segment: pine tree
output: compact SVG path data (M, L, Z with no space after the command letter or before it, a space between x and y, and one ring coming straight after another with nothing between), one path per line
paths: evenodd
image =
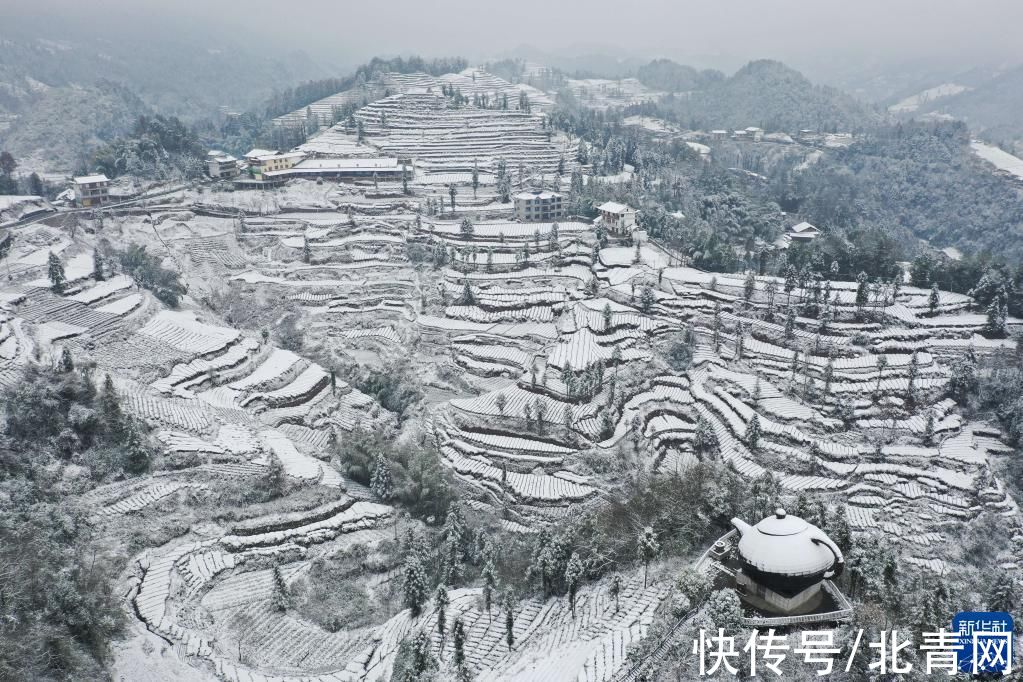
M282 497L286 491L287 484L286 473L283 464L278 456L274 453L268 454L268 463L266 472L264 478L264 486L272 500Z
M450 603L450 599L448 593L446 584L438 584L435 594L434 600L436 612L437 627L438 631L442 638L444 637L446 624L446 609Z
M932 286L932 288L928 297L929 311L932 316L936 314L939 301L939 291L937 281Z
M611 578L609 589L609 595L615 602L615 615L619 612L620 605L619 600L623 581L621 575L616 572Z
M933 444L935 431L935 419L933 411L928 410L926 417L924 431L922 439L924 445L929 446Z
M640 307L643 312L649 314L656 301L656 298L652 288L648 285L645 285L641 291L640 300Z
M463 237L468 240L472 239L474 235L474 225L468 216L462 219L460 226L460 232Z
M752 271L749 271L745 277L743 291L745 300L748 305L751 301L756 288L756 282L755 277Z
M403 584L404 602L414 618L420 615L427 598L427 577L418 550L410 547L405 560Z
M96 249L93 253L93 273L92 273L94 280L98 282L105 280L105 264L103 256L100 250Z
M123 429L123 420L119 397L109 374L107 374L100 395L100 411L105 431L110 438L119 438Z
M882 354L877 356L877 376L875 390L875 400L880 400L880 393L883 371L888 367L888 359L886 355Z
M745 442L751 451L756 451L759 445L759 441L761 434L761 427L758 414L754 414L747 427L745 437Z
M564 579L567 586L572 614L573 620L575 617L575 609L576 597L579 585L583 575L583 566L581 561L577 552L573 552L570 557L566 566Z
M271 606L276 611L282 613L288 609L290 600L289 589L282 573L280 566L274 566L272 573L272 585Z
M515 640L514 635L514 603L510 593L505 595L505 618L506 640L509 650L513 648Z
M311 261L311 250L307 236L303 236L303 242L302 259L304 263L309 264Z
M48 275L53 291L58 294L63 293L66 285L66 277L64 268L59 259L53 252L50 252L48 258Z
M795 310L790 306L787 310L784 330L785 338L790 340L794 338L795 320Z
M412 660L409 673L406 679L409 682L414 682L420 679L427 672L438 666L432 652L432 644L429 636L423 629L419 629L413 637L411 645Z
M481 576L483 581L483 590L484 602L488 615L492 621L491 611L493 596L496 589L496 582L495 569L492 558L488 558L484 564Z
M660 553L661 547L653 527L646 526L639 536L637 543L637 552L644 565L644 589L647 585L647 575L649 563Z
M149 469L151 460L150 450L146 445L137 421L129 417L124 430L124 447L126 454L125 467L130 473L137 474L143 473Z
M605 304L602 310L602 317L604 328L602 330L606 332L611 330L612 317L612 313L611 308L609 303L605 303Z
M466 635L463 622L460 617L456 617L452 627L453 633L454 662L457 667L462 667L465 663L465 647Z
M830 395L831 387L833 381L834 367L833 359L830 356L824 371L824 391L825 395Z
M450 200L450 204L451 212L454 213L456 206L455 198L457 193L457 190L454 183L450 183L448 189Z
M382 501L387 501L391 497L393 488L390 467L386 458L381 451L375 458L374 468L370 483L370 487L375 496Z
M721 325L720 312L721 308L719 302L715 302L712 325L713 339L713 344L715 352L718 353L720 349L721 339L720 329Z
M466 278L463 283L463 289L460 297L458 300L458 305L464 306L475 305L476 301L475 296L473 292L468 278Z
M61 357L59 365L59 371L63 373L71 373L74 369L74 364L72 356L68 348L64 347L61 353Z

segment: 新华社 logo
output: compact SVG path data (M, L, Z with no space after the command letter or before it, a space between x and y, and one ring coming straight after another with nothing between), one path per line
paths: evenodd
M958 635L958 644L956 654L959 671L967 674L992 673L1012 673L1014 627L1013 618L1008 612L961 612L955 615L952 622L952 631Z

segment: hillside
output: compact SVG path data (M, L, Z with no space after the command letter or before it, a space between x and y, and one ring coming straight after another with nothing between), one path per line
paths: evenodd
M279 53L264 55L229 37L209 35L206 31L154 33L137 30L118 31L113 27L106 30L89 31L66 25L22 26L13 22L0 28L0 104L2 111L17 113L25 111L45 88L86 87L101 79L122 83L139 93L143 100L161 113L188 119L208 115L222 105L242 109L261 103L271 92L304 79L326 75L325 71L302 53Z
M679 64L669 59L657 59L638 69L636 76L639 81L651 88L669 92L685 92L702 89L719 82L724 79L724 75L718 71L712 70L698 70L693 67Z
M778 130L790 131L805 128L827 131L847 131L856 130L877 121L879 116L866 105L834 88L815 85L800 73L777 61L761 60L751 62L729 77L716 82L684 99L677 100L675 106L684 124L695 129L723 128L730 129L757 126L769 131Z
M1023 69L1022 65L1005 71L979 84L974 88L934 102L924 110L932 112L945 113L965 121L974 132L993 142L1007 142L1019 145L1023 140Z
M33 103L30 109L16 118L9 129L0 133L0 145L15 156L23 170L33 170L51 173L69 173L88 159L92 152L113 139L128 132L139 115L147 112L148 108L137 95L126 88L107 81L101 81L92 86L81 87L69 86L50 88Z

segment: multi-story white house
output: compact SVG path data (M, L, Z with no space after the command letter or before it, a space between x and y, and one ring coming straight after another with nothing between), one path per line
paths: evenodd
M256 148L245 154L245 159L248 164L250 175L257 180L263 180L264 173L286 170L291 168L305 157L303 152L288 152L282 153L277 151L260 149Z
M562 219L564 215L564 203L562 194L550 191L539 191L535 192L522 192L513 196L516 218L523 222L549 221Z
M598 207L600 221L606 228L612 232L620 234L630 234L636 227L636 210L624 204L609 201Z
M225 178L231 178L237 175L239 171L238 159L224 152L217 150L213 150L208 153L206 163L209 176L214 179Z
M79 206L88 207L101 205L109 202L109 186L110 180L103 174L74 177L72 185L74 192L75 201Z

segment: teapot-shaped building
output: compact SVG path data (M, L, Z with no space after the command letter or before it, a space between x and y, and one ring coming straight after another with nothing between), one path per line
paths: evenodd
M840 549L821 529L796 516L789 515L779 507L775 513L752 526L735 517L730 521L741 536L737 548L741 568L735 575L736 585L741 595L755 607L782 615L797 615L811 612L819 606L823 598L821 591L823 581L839 574L844 567L844 558Z

